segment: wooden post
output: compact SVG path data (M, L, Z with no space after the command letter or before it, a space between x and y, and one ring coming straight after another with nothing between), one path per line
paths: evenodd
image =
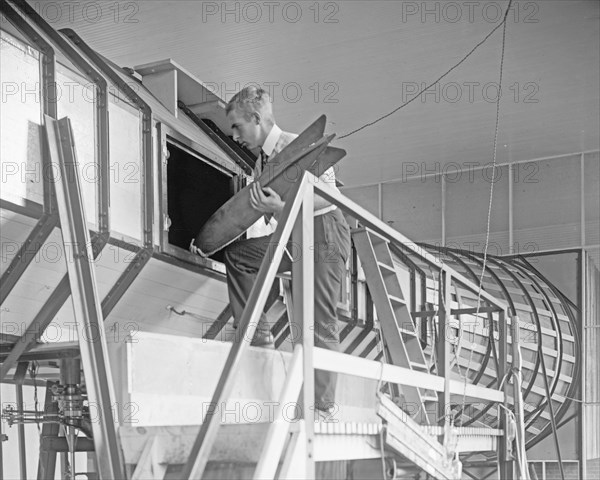
M524 410L522 394L522 363L520 347L520 333L519 320L518 316L513 316L511 320L512 324L511 326L512 338L513 390L514 406L517 428L516 437L518 445L518 464L521 478L528 478L526 459L524 419Z
M44 423L42 427L39 458L38 462L37 479L42 480L49 478L53 478L56 468L57 451L46 449L44 439L53 439L58 438L60 427L59 423ZM44 415L53 416L58 414L58 403L52 400L52 387L54 383L47 380L44 407Z
M309 180L305 188L301 206L292 235L294 250L299 250L301 256L299 259L293 258L292 274L293 306L293 320L301 325L300 336L303 347L303 371L304 381L301 407L305 422L306 454L306 478L315 478L314 450L314 421L315 409L313 356L314 338L314 200L314 190L312 184Z
M452 277L448 272L441 270L438 290L438 327L437 360L437 373L444 378L444 391L438 393L438 418L440 418L440 424L445 427L443 431L447 431L450 422L448 409L450 405L450 353L448 331L451 302L450 288ZM444 439L440 438L442 444Z
M500 480L513 478L513 463L509 458L507 438L506 436L508 420L507 410L508 406L507 398L508 392L508 379L506 376L508 371L507 356L508 339L507 316L505 311L499 312L499 360L498 383L502 385L503 390L505 394L504 407L501 411L500 416L500 423L499 427L505 432L503 439L498 443L498 477Z
M19 415L23 416L24 407L23 388L23 384L29 363L27 362L19 362L14 377L16 392L16 396L17 410ZM25 426L23 422L19 422L17 428L18 442L19 458L20 476L22 480L28 479L26 465L27 461L26 452Z

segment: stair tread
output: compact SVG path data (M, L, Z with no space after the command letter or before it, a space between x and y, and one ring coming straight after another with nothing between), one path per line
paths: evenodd
M417 367L422 368L428 370L428 365L420 362L410 361L411 368L412 367Z
M372 241L375 240L379 242L380 243L390 243L388 242L390 241L380 234L369 228L365 228L365 230L364 230Z
M437 396L435 396L423 395L422 397L423 401L437 402L438 400Z
M388 294L387 296L391 301L402 304L402 305L406 305L406 301L396 296Z
M388 264L384 262L380 261L377 261L378 265L383 269L386 270L391 273L396 273L395 267Z
M399 330L402 335L404 335L412 337L416 337L416 332L413 330L408 330L404 328L400 328L399 326Z

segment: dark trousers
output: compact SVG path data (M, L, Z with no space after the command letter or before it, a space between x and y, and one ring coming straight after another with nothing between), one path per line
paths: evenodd
M339 349L339 334L337 322L337 305L340 293L341 283L345 275L345 265L350 249L350 237L348 225L339 208L334 211L315 217L314 222L315 281L314 302L314 340L315 346L336 351ZM258 270L265 255L272 255L275 247L272 241L272 235L235 242L225 250L224 260L227 270L227 282L230 302L234 317L234 325L237 326L255 281ZM316 371L315 376L315 407L323 409L329 408L334 403L337 374L332 372ZM300 260L302 253L298 247L288 242L287 247L292 259L285 252L278 272L290 271L292 267L292 260ZM264 333L271 329L263 312L256 333Z

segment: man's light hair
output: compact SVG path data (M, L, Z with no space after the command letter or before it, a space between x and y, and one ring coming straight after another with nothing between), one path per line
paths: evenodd
M273 121L273 116L271 100L266 90L255 86L248 86L239 91L228 103L226 107L226 114L228 114L235 109L235 110L243 113L245 119L249 121L253 113L257 112L261 114L261 116L269 121Z

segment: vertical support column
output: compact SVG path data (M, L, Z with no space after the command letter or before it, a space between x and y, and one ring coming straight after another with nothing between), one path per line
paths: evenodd
M527 469L525 443L524 412L524 408L522 394L522 363L520 347L520 334L519 319L516 315L511 318L511 325L513 377L513 398L516 421L518 448L518 462L521 478L527 478Z
M509 246L509 254L514 254L514 187L514 165L509 163L508 168L508 224Z
M507 357L508 339L507 316L505 311L501 311L499 314L498 324L499 328L499 356L498 385L502 384L503 391L505 395L504 406L501 410L499 427L506 433L498 444L498 480L513 478L513 463L509 459L509 450L506 438L507 424L508 392L509 388L507 375L508 369Z
M378 183L378 211L379 219L383 221L384 208L383 203L383 187L382 183Z
M585 249L581 249L577 256L577 296L580 307L577 316L578 323L581 327L581 342L582 346L579 352L581 358L582 368L580 369L578 381L580 386L578 392L582 401L579 404L579 423L578 427L580 432L577 443L577 450L580 454L580 478L591 478L588 470L590 459L597 458L600 432L600 426L598 421L600 393L600 382L598 378L599 364L598 360L599 356L598 345L600 345L600 310L598 306L600 278L600 274L591 258L587 254Z
M0 480L4 480L4 473L3 468L4 464L3 457L4 459L3 452L3 444L6 438L2 428L2 423L0 420Z
M293 320L301 324L301 339L304 353L303 358L303 371L304 381L302 397L302 409L305 425L306 447L306 478L315 478L314 447L314 420L315 410L313 353L314 341L314 249L314 190L312 182L308 182L304 192L302 204L295 225L292 236L293 245L300 247L301 258L293 262L292 270L293 308Z
M585 155L586 154L582 153L580 159L580 225L581 246L584 247L586 244L586 215L585 208L586 210L585 195Z
M71 127L67 117L58 121L46 116L46 129L51 161L58 167L59 177L55 179L55 184L61 228L64 244L73 246L73 257L67 259L67 268L78 332L81 357L89 400L97 403L99 410L99 422L91 422L100 477L107 480L125 478L121 449L111 408L114 398L112 378L110 373L101 307L97 292L91 247L82 201Z
M58 437L60 427L58 423L44 423L42 427L39 458L38 464L37 479L42 480L55 477L57 452L50 449L44 449L45 444L44 439ZM52 400L52 387L55 382L46 382L46 389L44 407L44 416L54 416L58 414L58 403Z
M81 413L83 409L83 403L80 396L81 374L81 363L79 359L75 358L63 358L60 362L60 380L64 388L63 396L64 394L63 412L65 422L68 426L64 426L65 437L67 441L67 445L73 449L69 452L65 452L61 457L61 464L68 465L69 463L71 475L75 475L76 470L75 457L77 434L75 427L73 425L75 420Z
M441 227L442 231L441 234L441 245L446 247L446 186L447 188L446 181L446 176L441 174Z
M23 415L24 408L23 387L23 383L28 366L28 362L19 362L14 376L16 392L17 411L22 418ZM20 476L22 480L27 480L26 457L25 427L24 423L20 422L17 427L18 437L19 463L20 471Z
M69 472L67 460L68 458L68 453L63 451L64 452L60 452L60 472L61 478L68 478Z
M438 375L444 377L444 391L438 393L438 418L443 419L444 432L449 427L450 419L448 410L450 403L450 355L449 340L447 336L450 312L450 305L451 297L450 293L451 277L445 270L440 271L440 277L438 289L438 306L439 310L438 321L438 326L437 361L437 369ZM443 443L443 437L439 440Z
M358 299L359 295L358 284L358 257L356 249L353 242L351 242L351 263L350 261L351 269L351 316L352 322L355 326L358 322L359 315L358 310ZM340 334L340 342L343 341L343 337Z
M546 473L546 461L542 461L542 478L545 479L547 478ZM586 478L588 477L583 477Z

